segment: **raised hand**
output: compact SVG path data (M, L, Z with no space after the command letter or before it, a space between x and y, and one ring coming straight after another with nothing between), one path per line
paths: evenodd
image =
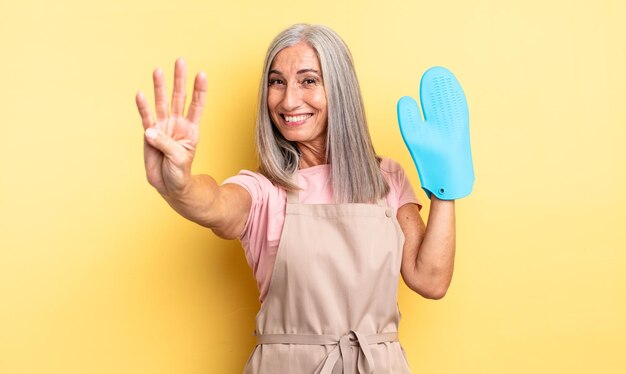
M195 78L192 100L185 117L184 113L186 97L186 65L184 60L178 59L175 64L174 85L171 104L169 108L162 69L156 69L153 73L154 90L156 113L155 119L142 92L136 94L136 102L145 132L144 143L144 159L147 178L150 184L156 188L158 192L165 196L175 196L184 193L190 182L191 176L191 165L194 157L199 135L199 122L202 114L207 88L207 82L206 75L201 72Z
M397 111L401 134L417 168L421 184L429 198L434 194L441 200L452 200L464 197L471 193L474 181L474 173L470 145L468 108L465 96L459 83L452 73L443 67L435 67L426 71L422 77L420 85L420 99L424 117L424 121L415 99L407 96L400 99L397 106Z

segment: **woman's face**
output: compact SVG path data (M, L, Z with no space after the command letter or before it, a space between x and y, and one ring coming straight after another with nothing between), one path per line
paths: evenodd
M280 51L273 60L268 77L268 107L272 121L287 140L322 149L325 147L327 123L327 103L320 65L315 50L306 43L302 42Z

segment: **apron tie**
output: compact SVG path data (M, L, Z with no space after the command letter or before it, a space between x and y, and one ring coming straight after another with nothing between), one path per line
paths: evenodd
M399 341L398 332L377 334L371 335L364 335L351 329L348 333L340 337L331 335L277 334L269 334L257 335L257 345L262 344L297 344L320 345L335 345L335 348L330 351L324 359L322 368L319 374L353 374L349 372L350 368L354 367L351 352L351 346L358 346L360 351L357 360L358 374L374 374L373 360L369 345L387 342L395 342Z

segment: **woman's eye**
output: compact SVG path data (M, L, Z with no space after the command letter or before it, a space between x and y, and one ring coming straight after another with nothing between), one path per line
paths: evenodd
M281 85L284 84L283 80L275 78L276 79L270 79L268 83L269 83L269 86Z
M308 79L304 79L302 83L305 86L314 86L318 83L316 79L310 78L306 78Z

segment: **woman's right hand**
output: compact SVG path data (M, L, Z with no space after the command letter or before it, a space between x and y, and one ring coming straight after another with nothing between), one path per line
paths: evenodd
M189 187L191 179L191 165L194 157L199 135L199 122L202 114L207 88L207 82L206 75L201 72L195 78L192 100L185 118L184 114L186 95L186 65L184 60L178 59L175 64L174 85L170 109L168 102L162 69L156 69L153 73L154 90L156 113L155 119L142 92L136 94L136 102L145 132L144 141L144 161L148 181L164 197L175 197L184 194Z

